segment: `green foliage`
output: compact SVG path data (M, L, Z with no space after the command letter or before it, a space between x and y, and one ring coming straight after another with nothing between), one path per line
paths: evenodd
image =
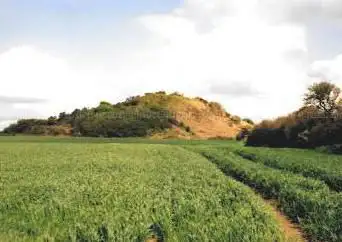
M342 120L340 119L333 121L314 119L308 119L303 122L299 122L295 125L289 126L285 126L278 128L258 128L252 131L247 140L246 145L249 146L257 146L280 147L312 148L321 146L338 144L342 143Z
M275 168L291 172L323 181L332 189L337 191L342 192L342 157L337 155L320 154L316 152L304 150L286 149L255 148L241 148L235 152L235 153L247 159Z
M210 140L223 140L230 141L234 140L234 139L230 137L218 136L214 136L216 137L211 137L207 139Z
M106 112L110 112L114 111L114 108L112 104L104 101L100 102L99 106L94 109L95 112L99 113Z
M286 116L278 118L274 120L265 120L256 126L255 130L249 137L247 141L247 146L291 147L304 148L313 148L321 146L333 145L342 143L342 121L341 117L342 109L340 97L341 91L337 86L329 82L316 83L309 87L304 99L304 106L297 111Z
M58 124L58 120L57 117L53 116L49 117L47 120L47 124L50 125L57 125Z
M126 102L116 104L115 106L119 107L123 105L126 106L135 106L139 105L140 96L133 96L128 98L124 101Z
M194 98L200 101L205 104L209 104L210 103L206 100L200 97L198 97Z
M220 104L213 102L209 103L204 100L193 99L185 97L181 94L177 93L167 94L163 90L155 93L146 93L142 96L132 96L123 101L116 104L112 104L103 100L97 107L91 108L76 109L70 113L62 112L56 117L51 117L47 120L24 120L12 125L5 130L6 134L12 134L57 135L58 131L62 131L60 127L65 127L64 131L59 135L71 134L76 137L84 136L89 137L143 137L150 136L162 138L171 138L175 137L188 138L194 138L195 135L212 137L221 135L219 130L208 127L206 120L216 125L214 119L219 118L227 121L230 114L226 113ZM196 122L189 122L185 119L192 119ZM236 122L241 123L238 117ZM224 136L229 134L229 132L225 132ZM219 126L222 120L218 120Z
M247 118L245 118L242 120L251 125L254 125L254 123L251 119Z
M184 97L184 95L182 93L178 92L174 92L169 95L174 96Z
M50 117L49 119L45 120L37 119L33 119L19 120L16 124L12 124L8 127L3 130L4 134L15 134L19 133L23 134L42 135L55 135L53 136L62 135L70 135L70 131L71 127L67 125L58 124L57 119L54 117Z
M74 127L74 132L78 133L82 136L97 137L141 137L149 135L152 132L158 130L162 130L172 127L169 121L170 115L166 110L154 108L143 108L145 107L137 108L129 106L121 110L115 110L115 112L111 112L95 113L91 110L81 115L75 120Z
M342 153L342 144L332 144L334 145L329 145L323 146L316 148L317 151L330 154L337 154L341 155Z
M234 122L232 123L239 124L241 123L241 118L238 116L235 115L231 117L231 120Z
M248 136L246 143L247 146L259 146L280 147L285 147L289 144L288 143L287 137L285 133L285 129L283 127L281 128L276 129L268 128L261 128L253 130Z
M51 117L47 120L39 120L35 119L25 120L19 120L16 124L12 124L3 131L8 134L16 133L23 134L46 135L68 135L72 132L74 136L103 137L143 137L149 135L154 132L162 131L171 127L173 118L165 107L164 103L156 101L156 94L152 94L143 99L138 96L128 98L125 102L114 105L103 101L97 107L89 109L88 108L78 109L69 114L64 112L59 114L59 118ZM66 127L63 131L60 127ZM164 95L160 93L159 96Z
M338 144L342 143L342 120L338 120L338 121L326 123L320 123L313 127L307 135L308 141L313 146L318 147L316 146L331 145Z
M318 109L322 111L325 115L327 117L331 117L334 112L337 111L338 105L337 101L340 95L341 91L337 86L329 82L322 82L318 83L315 83L311 86L308 88L308 92L305 94L304 101L306 106L313 106Z
M235 147L239 148L243 147L242 143L237 142L233 140L229 141L211 140L202 140L204 139L197 140L191 139L193 140L167 139L150 139L139 137L117 138L104 138L82 137L61 137L41 136L19 135L8 135L4 134L4 136L0 138L0 147L2 143L21 143L19 144L27 143L72 143L92 143L103 144L107 143L118 144L160 144L179 145L183 146L184 145L195 146L200 145L211 145Z
M209 102L209 106L214 110L218 110L219 111L223 110L223 107L217 102Z
M342 241L342 219L341 215L342 211L342 194L331 192L328 186L321 181L308 178L288 172L275 169L250 161L244 159L232 153L230 149L212 149L199 150L203 155L216 164L223 172L252 187L263 194L267 198L277 199L282 210L293 220L299 223L309 237L314 241Z
M199 155L176 146L141 144L102 144L66 143L62 141L80 139L63 139L57 138L55 143L21 142L2 142L0 148L0 192L0 241L144 241L152 236L169 241L282 241L282 234L269 209L254 192L237 182L225 177L215 166ZM42 139L46 137L35 137Z

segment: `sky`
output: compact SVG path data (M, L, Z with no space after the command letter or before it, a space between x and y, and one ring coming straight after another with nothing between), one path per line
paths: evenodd
M8 0L1 0L0 8L0 129L20 118L46 118L64 111L69 112L77 108L96 106L100 101L119 102L130 96L161 90L169 92L177 91L193 97L198 96L221 103L231 113L258 121L283 115L298 109L302 104L303 94L309 85L320 80L329 80L340 86L342 85L342 1L338 0L138 0Z

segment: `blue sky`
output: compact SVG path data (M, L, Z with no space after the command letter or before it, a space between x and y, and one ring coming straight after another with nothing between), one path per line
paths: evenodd
M311 24L308 29L308 36L307 41L313 57L316 58L330 59L337 55L337 54L342 53L342 46L341 42L342 38L342 23L339 21L331 21L321 22L316 21L316 22Z
M45 41L58 42L79 40L81 38L91 38L97 35L101 35L104 37L111 32L119 31L123 23L135 16L146 14L165 12L180 6L180 0L146 0L142 1L132 0L82 0L34 0L30 1L24 0L13 0L9 1L2 1L0 4L0 38L2 43L1 47L8 46L15 44L40 43Z
M96 38L103 38L110 37L116 34L118 38L122 38L122 29L126 27L127 21L137 16L154 13L163 13L182 6L184 0L146 0L142 1L134 0L82 0L34 0L30 1L22 0L9 0L0 2L0 51L13 45L30 44L36 44L41 45L47 48L58 48L59 45L71 45L71 48L77 48L71 43L82 41L96 41ZM342 39L342 25L339 21L327 23L324 20L314 21L308 25L307 32L309 37L307 40L311 53L312 58L331 58L336 54L342 52L342 48L340 40Z
M0 110L0 126L19 118L34 117L44 117L86 106L93 106L103 99L114 103L127 97L153 91L164 90L169 92L178 91L190 96L198 96L222 103L228 112L257 120L283 115L300 107L303 93L309 84L320 79L329 79L342 86L342 0L317 0L313 1L293 0L207 0L20 0L0 0Z

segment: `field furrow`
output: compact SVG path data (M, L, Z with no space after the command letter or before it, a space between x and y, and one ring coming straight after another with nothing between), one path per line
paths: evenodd
M197 151L214 163L225 173L246 184L260 192L265 197L277 200L281 209L294 221L299 223L311 240L318 241L342 241L342 194L332 192L326 184L321 181L308 178L288 172L275 169L242 158L234 154L230 150L217 148L212 148L198 148Z
M342 192L342 157L337 155L324 154L312 151L305 150L287 149L252 148L242 148L235 150L235 153L246 159L266 165L270 167L280 169L323 181L333 190L340 192Z

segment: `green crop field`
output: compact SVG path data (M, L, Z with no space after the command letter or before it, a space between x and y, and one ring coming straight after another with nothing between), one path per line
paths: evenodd
M236 154L248 159L265 164L265 165L299 174L324 181L331 189L342 192L342 156L329 154L320 153L310 150L284 149L256 148L243 148L236 151Z
M197 141L134 139L120 139L66 138L18 136L19 137L0 137L0 241L233 241L290 241L284 226L274 212L276 208L288 217L289 222L298 224L303 237L310 241L342 241L342 199L341 186L342 156L324 154L313 151L290 149L247 148L238 142L221 140ZM269 204L270 199L275 202L277 207L272 209Z
M38 138L13 141L13 137L8 143L3 139L0 145L0 225L0 241L146 241L154 236L161 241L283 241L283 234L270 209L252 190L221 173L216 167L202 156L174 145L142 144L137 143L125 144L65 142L61 138L56 142L36 142Z
M305 177L301 175L270 167L244 159L234 153L235 149L229 148L223 148L199 146L190 148L200 153L218 166L222 171L240 181L252 187L268 199L276 199L282 211L286 213L292 220L300 224L302 228L310 239L316 241L342 241L342 194L331 190L323 181Z

